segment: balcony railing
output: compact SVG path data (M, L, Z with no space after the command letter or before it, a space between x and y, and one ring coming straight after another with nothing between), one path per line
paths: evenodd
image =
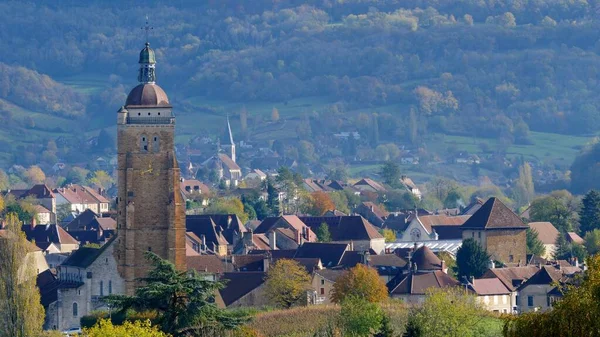
M127 117L127 124L175 124L175 120L174 117Z

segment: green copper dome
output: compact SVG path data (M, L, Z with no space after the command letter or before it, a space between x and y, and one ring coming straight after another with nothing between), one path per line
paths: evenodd
M155 52L149 47L149 43L147 42L146 42L145 46L146 47L141 50L139 58L139 63L142 64L154 64L156 63Z

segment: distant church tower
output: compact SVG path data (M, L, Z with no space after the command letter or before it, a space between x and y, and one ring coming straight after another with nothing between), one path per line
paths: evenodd
M236 151L235 144L233 138L230 123L228 115L227 117L227 123L220 142L221 149L231 158L233 162L236 162Z
M180 171L175 155L174 144L175 118L166 93L155 82L155 54L147 42L139 57L140 67L138 77L139 85L132 89L127 98L126 105L119 110L117 119L118 169L117 229L118 233L115 254L119 273L125 281L127 294L132 294L137 284L135 280L146 275L150 265L144 257L145 251L151 251L175 264L178 269L182 270L186 269L185 238L185 204L179 191Z

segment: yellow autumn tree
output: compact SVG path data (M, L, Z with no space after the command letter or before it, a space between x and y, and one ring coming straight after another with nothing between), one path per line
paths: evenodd
M25 337L38 336L42 331L42 325L44 321L44 309L41 304L39 291L36 284L37 272L35 257L31 254L32 243L28 242L21 228L21 224L18 218L13 212L6 216L6 227L0 231L0 337Z
M267 295L271 301L278 306L285 308L289 308L295 305L303 304L307 297L307 290L309 290L311 278L304 268L296 261L288 259L280 259L268 270L265 285Z
M126 321L121 325L113 325L110 320L106 319L100 321L94 326L83 331L83 336L88 337L169 337L172 335L160 331L157 326L152 326L149 320L145 321L138 321L132 322Z
M44 182L46 178L45 174L41 169L39 166L31 166L24 172L24 177L29 184L39 184Z
M336 280L331 293L331 298L334 303L341 303L346 297L351 296L364 299L372 303L381 302L388 298L388 291L386 285L380 277L375 269L362 264L357 264L356 266L346 271Z

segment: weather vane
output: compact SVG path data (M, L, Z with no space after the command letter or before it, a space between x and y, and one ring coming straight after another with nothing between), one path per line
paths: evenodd
M145 30L146 39L146 43L148 43L149 39L149 31L154 29L149 24L149 19L147 14L146 17L146 22L144 27L141 27L142 30Z

